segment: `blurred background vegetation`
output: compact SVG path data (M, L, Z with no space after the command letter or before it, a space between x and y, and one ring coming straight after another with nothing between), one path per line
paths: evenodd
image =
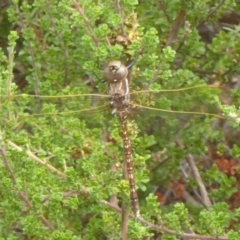
M121 216L118 211L123 206L130 210L128 182L122 179L123 150L119 124L108 108L107 85L102 76L102 70L109 61L116 59L127 65L134 62L129 77L133 103L144 106L133 110L129 125L129 132L132 142L133 158L142 219L138 221L129 217L127 239L239 239L240 193L239 179L240 153L239 143L240 57L240 2L231 0L211 1L156 0L142 1L124 0L108 1L68 0L9 1L1 0L0 5L0 65L1 119L0 218L0 239L124 239Z

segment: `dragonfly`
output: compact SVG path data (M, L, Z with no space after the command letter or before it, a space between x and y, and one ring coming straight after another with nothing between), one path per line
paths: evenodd
M200 116L219 117L219 114L193 111L187 111L166 110L148 106L144 106L141 104L141 100L146 99L150 105L156 101L159 101L158 96L163 95L164 92L181 92L192 91L204 88L210 88L210 86L204 85L194 86L173 90L174 89L166 90L146 90L131 92L128 78L129 74L129 67L125 66L121 61L113 60L107 64L103 72L104 78L106 79L108 88L107 95L88 93L90 94L69 95L51 96L21 95L21 97L26 98L32 97L35 98L35 103L38 104L38 100L56 101L56 99L63 99L62 102L55 102L59 106L66 106L70 101L67 100L78 96L81 102L85 102L95 97L103 100L106 104L96 107L92 106L85 109L78 109L80 105L76 104L70 107L77 110L66 111L45 112L43 107L38 107L37 113L26 112L26 116L19 116L20 119L26 117L34 117L38 118L42 116L54 116L68 114L78 114L83 113L84 115L88 112L92 112L111 108L111 113L117 116L121 126L121 134L124 152L124 160L126 164L127 176L129 182L131 207L133 213L136 218L140 216L140 212L139 201L136 187L132 157L132 150L128 127L128 122L131 118L134 112L142 109L144 109L148 112L154 112L155 115L160 115L164 112L189 115L195 114ZM12 95L11 99L17 99L20 95ZM135 102L132 102L132 97Z

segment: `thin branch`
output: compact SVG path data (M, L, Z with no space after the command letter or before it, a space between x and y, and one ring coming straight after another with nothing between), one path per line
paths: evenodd
M105 38L108 46L111 46L111 44L108 37L106 36Z
M198 203L195 199L196 204L197 202L199 207L200 203L201 203L201 206L205 206L205 204L203 200L201 195L199 194L197 190L192 187L192 190L195 196L199 201ZM181 170L183 174L186 179L191 177L189 175L186 171L185 172L184 166L181 166ZM187 166L189 171L189 165L186 161L185 163ZM187 197L187 194L186 195Z
M66 61L69 57L68 49L65 47L62 34L61 33L57 31L57 26L56 22L51 13L51 11L49 11L49 10L51 6L50 2L48 0L46 3L46 12L49 16L51 23L53 27L53 31L56 35L62 48L63 52L64 55L66 59L65 59Z
M77 11L82 17L84 21L87 28L87 31L90 36L93 40L96 46L97 48L99 44L99 41L95 36L92 29L90 24L90 20L85 16L83 8L82 9L80 5L76 0L72 0L72 3L75 7Z
M67 82L69 67L69 57L68 48L65 47L62 35L58 30L57 32L57 25L54 18L49 10L51 6L50 2L48 0L46 3L46 12L49 16L51 23L53 27L53 31L56 35L58 39L62 49L63 53L65 57L64 60L65 64L64 79L64 84L65 86L68 85Z
M190 193L185 190L183 194L183 199L184 197L185 201L191 203L191 204L196 206L200 208L204 206L203 205L202 203L198 203L200 202L196 200L195 199Z
M209 209L211 206L212 205L208 196L208 194L204 184L202 180L198 170L196 166L192 155L190 153L186 158L186 159L192 171L194 178L198 184L203 201L204 204L207 209Z
M191 31L191 26L189 21L185 21L184 31L184 35L183 35L182 39L179 40L179 45L176 50L176 52L179 52L182 47L184 44L184 43L188 36Z
M171 19L168 14L166 9L164 1L159 1L159 5L161 10L162 10L169 24L171 21L170 19Z
M9 163L8 162L6 155L5 149L4 148L0 148L0 153L2 156L4 164L6 168L9 173L12 180L13 185L15 186L17 183L17 181L14 175L14 173ZM32 206L25 194L21 192L18 192L18 196L24 201L28 208L32 208Z
M62 195L63 198L67 198L75 196L78 196L80 193L80 191L74 190L71 191L63 192ZM51 194L49 195L44 195L42 196L44 200L44 201L48 201L52 196Z
M125 38L127 36L126 31L125 33L124 22L124 18L121 6L120 5L119 0L116 0L115 2L118 13L120 15L121 21L121 28L122 34Z
M60 171L51 165L46 163L46 162L39 158L33 153L29 150L26 151L26 152L29 157L30 157L37 162L45 166L52 171L57 173L60 176L65 178L67 175L64 173ZM19 151L23 151L23 148L22 148L11 141L8 141L8 145Z
M124 202L122 205L122 221L121 225L122 223L121 230L121 240L127 240L128 238L128 228L129 218L129 214L127 210L125 209ZM123 165L122 169L123 173L123 179L127 181L128 181L128 175L126 163L126 158L124 157L123 161ZM125 154L124 155L125 157Z
M54 229L48 220L42 215L41 214L40 219L45 226L47 226L47 227L50 231L54 231Z
M121 226L122 224L121 229L121 240L127 240L128 238L128 230L129 218L129 214L125 208L123 206L122 209L122 219Z
M171 27L170 35L169 36L166 46L172 46L177 40L180 29L183 24L185 17L187 13L187 11L182 9L182 11L181 9L178 15L174 21Z
M161 67L157 68L158 69L154 68L154 73L153 77L149 80L147 85L147 89L149 89L152 83L153 84L155 82L159 75L160 69Z
M34 89L35 95L39 95L39 78L38 73L39 75L36 65L35 57L33 48L30 42L31 41L26 41L27 47L28 47L31 58L32 68L34 75L35 79L34 84L35 82L34 86L35 90ZM16 11L18 15L19 19L19 25L21 26L21 30L26 29L24 22L24 18L17 4L14 6L16 7ZM38 103L39 105L39 102Z
M25 202L26 206L30 209L32 208L32 204L31 203L28 199L25 193L21 192L18 193L18 194L20 198L21 199Z
M217 6L208 13L205 19L205 21L209 21L208 20L220 7L224 4L226 0L222 0ZM202 22L197 26L199 26L204 22Z
M0 149L0 153L2 156L4 164L6 168L9 173L13 183L13 185L16 185L17 183L16 179L9 163L8 162L6 155L5 149L1 147Z
M27 150L27 155L29 156L36 161L41 164L44 165L51 170L55 172L59 175L63 177L66 177L66 175L67 174L63 173L51 165L46 163L46 162L43 161L34 154L29 150Z

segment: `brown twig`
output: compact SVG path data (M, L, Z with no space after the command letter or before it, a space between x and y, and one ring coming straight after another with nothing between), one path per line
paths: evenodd
M120 5L119 0L116 0L115 2L118 13L120 15L121 21L121 28L122 34L125 38L127 36L126 31L125 33L124 22L124 18L121 6Z
M35 91L35 95L39 95L39 78L36 65L34 50L32 46L29 41L26 41L27 47L28 47L31 58L32 67L35 79L34 84ZM25 28L24 18L19 8L18 4L15 4L16 11L18 15L19 19L19 24L21 28L21 30L25 29L26 27Z
M186 158L186 159L188 163L190 168L191 168L194 178L196 181L199 187L203 202L206 208L209 209L211 207L211 203L209 198L208 195L207 191L200 175L198 170L196 166L192 155L190 153Z
M72 3L75 7L77 11L82 17L84 21L87 28L87 31L90 36L93 40L96 46L97 48L99 44L99 41L94 34L90 24L90 20L85 16L83 8L82 9L80 5L76 0L72 0Z
M68 85L67 81L69 69L69 60L68 62L69 56L68 49L64 44L63 38L61 32L57 31L57 26L56 22L51 13L49 10L51 6L50 2L48 1L46 1L46 12L49 16L49 18L53 27L53 31L56 35L58 39L62 49L64 56L64 60L65 64L64 69L65 69L64 74L64 84L65 86Z
M163 13L165 16L169 24L171 22L170 18L166 10L165 4L164 1L159 1L159 4L160 8L163 12Z
M187 11L182 9L182 11L181 9L178 15L174 21L171 27L170 35L169 36L166 46L172 46L177 40L180 29L183 24Z
M192 187L192 190L194 194L195 198L196 198L200 201L196 201L194 198L193 199L191 195L186 192L186 189L184 192L184 198L187 200L185 201L193 202L191 203L197 206L202 205L200 206L205 206L205 204L202 199L202 197L198 192L197 190ZM181 170L183 174L186 179L188 178L188 179L190 178L189 174L185 171L185 167L181 165ZM185 164L189 171L189 164L186 162L183 163Z
M28 198L25 193L21 192L18 193L18 194L20 198L21 199L25 202L26 206L30 209L32 208L32 204L31 203L28 199Z
M124 204L122 204L122 221L121 225L122 223L121 230L121 240L127 240L128 238L128 228L129 218L129 214L127 210L125 208ZM122 166L123 174L123 179L127 181L128 181L128 176L126 163L126 159L124 157L123 164L123 168Z
M221 0L223 1L219 2L219 4L213 9L208 13L203 23L203 21L197 26L199 26L205 22L208 21L209 18L223 5L226 0Z
M54 231L54 229L48 220L42 215L39 217L42 222L46 227L47 225L47 227L50 231Z
M45 166L52 171L57 173L60 176L65 178L67 175L64 173L60 171L51 165L45 162L41 159L39 158L29 150L26 151L26 152L29 157L30 157L37 162ZM8 141L8 145L19 151L23 151L23 148L22 148L11 141Z
M154 68L154 75L153 76L149 81L147 85L147 86L146 90L147 88L148 90L151 85L152 84L155 82L159 75L160 69L161 67L157 68L158 69Z
M182 38L182 39L179 40L179 45L176 50L176 52L179 52L182 47L184 44L184 43L188 36L191 31L191 27L190 22L186 21L185 22L185 29L184 34Z
M107 45L110 46L111 46L111 44L108 37L107 36L105 37Z
M69 191L62 193L63 198L67 198L75 196L78 196L80 193L80 191L74 190L70 191ZM44 200L44 201L48 201L52 196L53 195L44 195L42 196Z
M2 156L4 164L6 168L9 173L13 183L15 186L17 183L17 182L13 172L9 163L8 163L5 151L5 149L1 147L0 149L0 153Z
M6 155L5 149L4 148L0 148L0 153L2 156L4 164L6 168L9 173L12 180L13 185L15 186L17 183L17 181L14 175L14 173L9 163L8 162ZM18 195L25 203L28 208L32 208L32 206L25 194L21 192L19 192Z

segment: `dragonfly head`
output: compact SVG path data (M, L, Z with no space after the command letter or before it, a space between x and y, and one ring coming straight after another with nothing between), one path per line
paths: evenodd
M108 64L104 70L104 75L105 79L112 83L116 83L121 81L125 78L127 77L128 73L128 68L123 64L119 61L115 60L108 63Z

